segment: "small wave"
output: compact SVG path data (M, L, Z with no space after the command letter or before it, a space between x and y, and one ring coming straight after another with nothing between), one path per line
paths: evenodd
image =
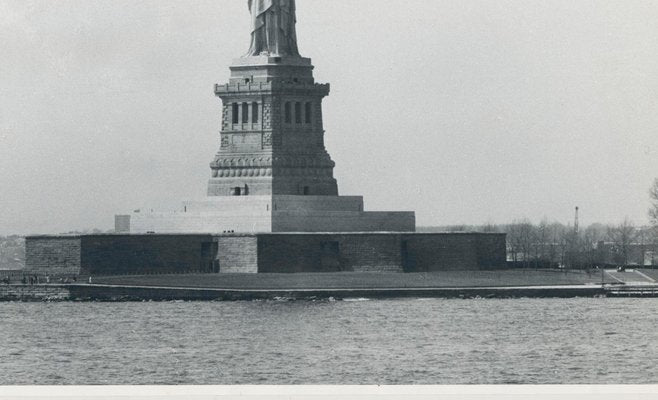
M369 301L372 299L366 298L346 298L342 300L346 302L356 302Z

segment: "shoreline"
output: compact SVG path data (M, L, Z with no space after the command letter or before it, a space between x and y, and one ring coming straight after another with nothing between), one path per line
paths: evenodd
M282 289L237 289L137 286L94 284L60 284L26 285L19 284L0 286L0 301L45 302L132 302L155 301L241 301L264 300L312 300L333 299L337 300L358 298L375 299L420 298L469 299L480 298L487 299L532 298L621 297L658 297L658 286L612 286L590 285L503 287L405 288Z
M303 300L358 298L379 299L406 298L535 298L616 297L658 297L658 285L654 271L630 271L623 273L605 270L597 283L598 276L586 272L538 271L509 271L446 271L428 274L372 272L367 273L232 274L143 275L95 277L88 283L88 277L78 277L78 282L18 283L0 285L0 301L108 301L240 301L280 299Z

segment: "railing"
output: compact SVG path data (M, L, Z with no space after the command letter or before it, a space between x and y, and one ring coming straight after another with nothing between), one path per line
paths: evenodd
M627 286L621 285L619 286L609 286L604 288L608 297L658 297L658 285L648 286Z
M11 270L13 271L0 271L0 284L23 284L28 285L51 284L61 284L85 282L88 277L83 277L72 273L64 274L63 273L47 274L41 272L21 271Z

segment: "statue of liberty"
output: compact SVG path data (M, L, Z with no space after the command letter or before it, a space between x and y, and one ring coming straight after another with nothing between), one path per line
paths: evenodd
M295 27L296 21L296 15L295 0L248 0L248 4L252 19L252 23L251 44L247 56L256 56L260 55L277 56L299 56Z

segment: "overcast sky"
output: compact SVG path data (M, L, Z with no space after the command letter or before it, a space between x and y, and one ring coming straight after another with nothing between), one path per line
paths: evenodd
M301 54L314 60L316 80L333 84L324 106L326 145L335 162L340 194L365 196L366 207L375 210L416 210L418 225L503 223L524 217L572 222L574 206L580 206L582 223L619 221L627 216L638 224L647 223L648 191L658 169L658 1L415 0L370 2L349 0L297 0L298 34ZM227 82L230 62L248 50L250 23L246 0L39 0L0 0L0 234L52 233L91 228L112 229L113 215L141 208L176 209L181 200L203 198L210 173L209 164L219 147L220 100L213 96L213 84Z

